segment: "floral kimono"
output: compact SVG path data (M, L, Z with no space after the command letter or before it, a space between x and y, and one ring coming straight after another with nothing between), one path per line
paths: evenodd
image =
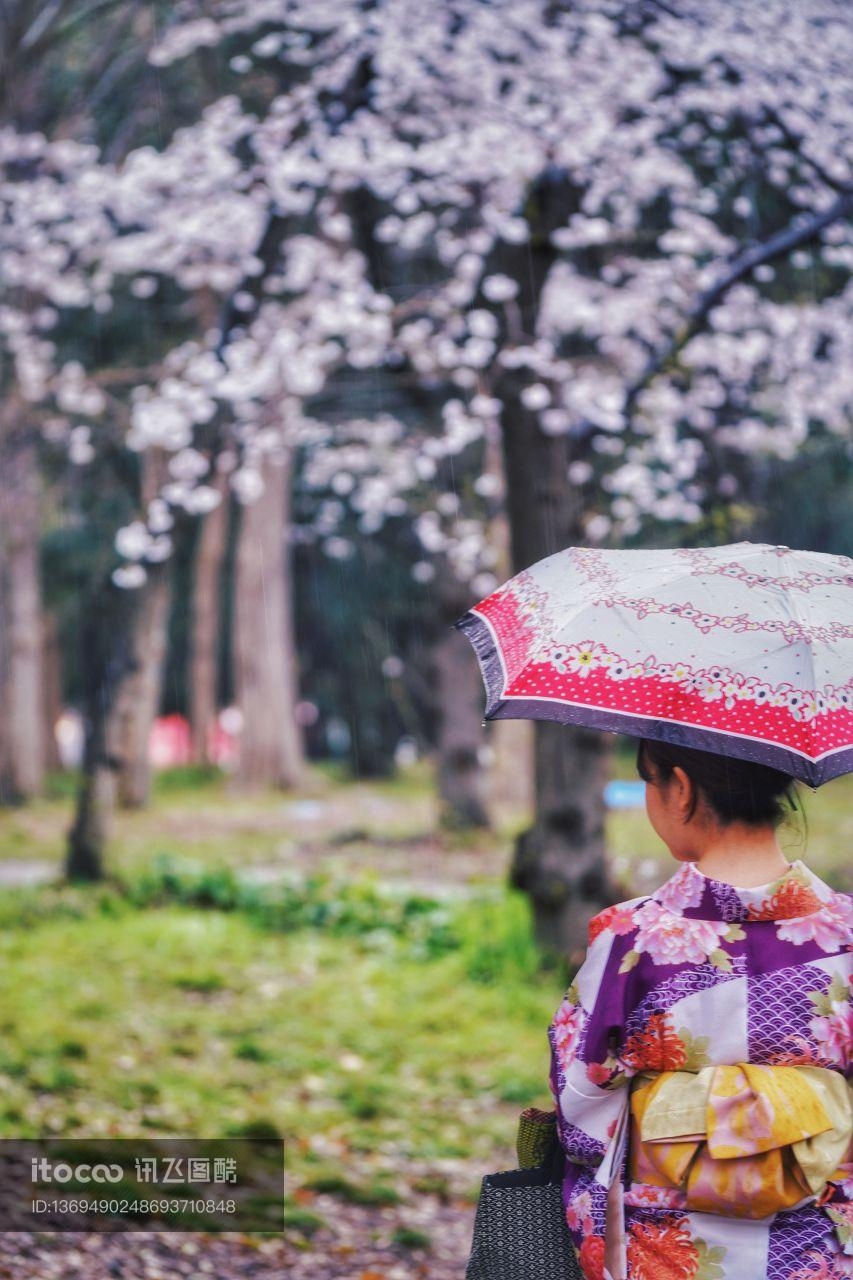
M760 1218L694 1210L679 1187L639 1180L630 1142L632 1103L640 1073L698 1073L716 1066L796 1066L841 1088L834 1072L842 1077L851 1070L851 948L853 903L796 862L778 883L744 890L708 878L687 862L653 895L608 908L591 921L589 952L548 1031L552 1048L551 1086L557 1106L559 1136L567 1158L563 1192L567 1221L586 1280L604 1280L605 1267L632 1280L830 1280L853 1276L853 1170L848 1150L817 1194L801 1196L796 1205Z

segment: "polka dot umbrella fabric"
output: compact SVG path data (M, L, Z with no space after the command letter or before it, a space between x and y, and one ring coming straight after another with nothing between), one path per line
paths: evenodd
M770 765L815 786L853 769L853 559L762 544L741 543L713 548L615 551L570 547L521 572L473 608L457 624L477 653L487 692L486 717L554 720L671 742Z

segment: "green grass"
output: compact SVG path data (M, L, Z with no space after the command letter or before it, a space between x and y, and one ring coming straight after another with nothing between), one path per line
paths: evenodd
M295 1231L309 1238L326 1225L326 1220L320 1215L311 1210L295 1206L285 1206L283 1214L283 1224L286 1231Z
M428 1249L431 1245L431 1238L429 1234L418 1229L404 1226L395 1228L392 1238L394 1243L408 1249Z
M537 973L519 935L525 920L518 900L471 902L458 909L457 945L433 955L400 936L377 951L373 932L349 934L301 926L283 933L245 911L176 906L103 908L104 898L91 893L75 916L63 911L2 931L0 975L0 1132L6 1136L183 1134L198 1136L277 1134L283 1138L291 1184L373 1205L397 1202L396 1170L455 1158L490 1164L498 1147L508 1153L520 1104L547 1100L547 1023L562 993L562 977Z

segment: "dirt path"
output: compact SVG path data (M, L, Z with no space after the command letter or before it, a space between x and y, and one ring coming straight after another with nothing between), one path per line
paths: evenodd
M470 1205L422 1197L417 1211L369 1208L347 1205L328 1197L318 1197L314 1206L331 1224L300 1245L298 1237L255 1237L190 1234L0 1233L0 1277L5 1280L175 1280L383 1280L463 1280L474 1214ZM394 1232L402 1227L423 1232L430 1240L430 1248L408 1248L394 1241Z

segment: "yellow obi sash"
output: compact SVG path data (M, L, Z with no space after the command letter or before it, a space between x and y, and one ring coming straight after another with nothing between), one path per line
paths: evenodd
M853 1093L841 1073L810 1066L763 1066L741 1063L706 1067L697 1072L670 1071L637 1075L631 1091L630 1175L635 1183L681 1190L688 1210L760 1219L819 1195L829 1181L844 1177L838 1166L846 1159L853 1135Z

